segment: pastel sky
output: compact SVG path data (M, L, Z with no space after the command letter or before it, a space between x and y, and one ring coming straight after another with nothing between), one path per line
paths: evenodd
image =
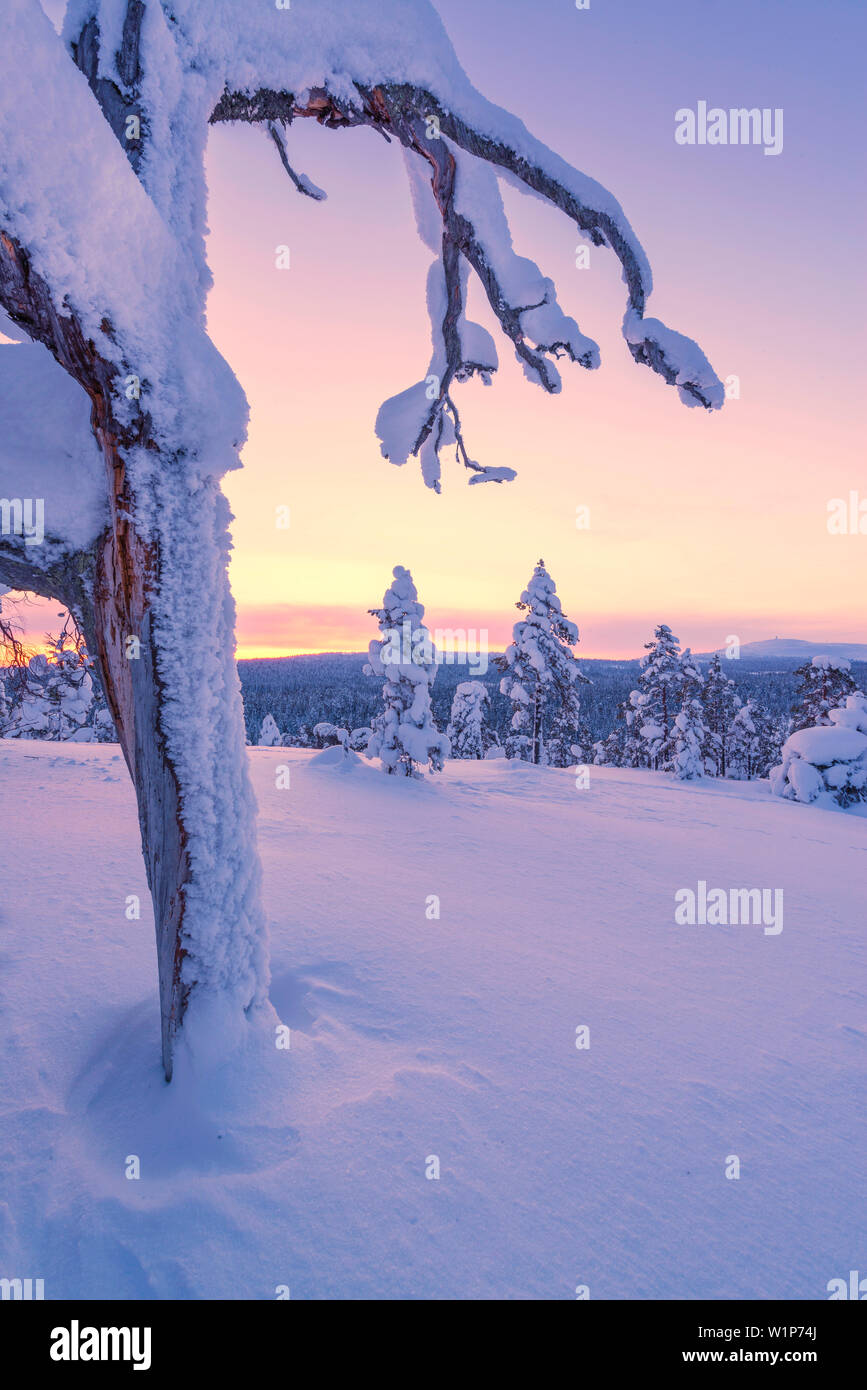
M696 651L774 635L867 641L863 599L867 536L828 534L828 500L867 490L864 450L864 303L863 59L866 14L861 0L732 0L717 6L686 0L592 0L588 11L564 0L435 0L464 67L484 94L519 114L534 133L617 196L652 261L656 288L647 311L698 340L721 377L738 376L741 396L713 415L685 408L661 378L633 364L620 334L625 292L613 254L593 248L588 269L575 269L575 227L560 214L506 189L515 245L557 282L561 304L602 347L602 367L594 373L563 365L564 391L554 398L527 382L474 288L470 309L496 336L502 365L492 385L457 388L469 450L481 462L518 469L515 483L468 488L465 470L447 465L440 497L425 489L416 460L396 469L381 458L373 426L379 402L426 375L430 343L423 293L430 254L417 238L400 151L368 131L329 132L302 121L287 133L291 160L329 194L324 204L297 196L263 130L247 127L214 129L208 151L212 335L246 390L252 414L243 468L225 484L236 516L232 582L239 609L239 656L362 649L374 631L366 610L379 602L395 563L411 567L431 626L487 629L491 647L503 646L515 616L513 604L542 555L589 656L635 656L655 623L665 621ZM698 104L783 109L784 150L767 157L761 147L681 146L674 139L676 110ZM276 269L275 247L290 246L291 269ZM280 506L291 508L288 531L274 524ZM589 508L590 529L575 527L578 507Z

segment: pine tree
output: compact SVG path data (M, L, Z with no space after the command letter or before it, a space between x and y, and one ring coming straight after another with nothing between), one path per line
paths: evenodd
M553 717L548 744L548 761L551 766L562 768L572 767L578 763L585 764L593 761L594 746L591 732L586 720L576 720L564 714L562 707Z
M728 776L744 780L767 777L771 768L779 762L781 747L787 736L787 728L781 728L781 721L773 719L765 709L751 698L737 710L730 728Z
M269 712L265 716L262 722L258 741L259 746L270 747L282 746L282 739L277 725L273 715Z
M68 613L63 628L56 638L48 636L47 641L50 672L46 689L52 708L52 725L59 739L88 742L109 741L113 736L113 727L92 662L82 637Z
M447 734L451 747L451 756L457 759L483 759L494 738L485 724L486 709L489 699L488 689L479 681L467 681L457 686L453 700Z
M729 769L733 722L741 706L741 702L732 679L724 675L718 653L712 657L704 682L702 692L702 703L706 734L703 745L703 753L706 769L717 776L725 777L731 775Z
M47 657L41 652L30 657L26 664L13 672L9 686L9 709L6 736L12 738L22 738L49 739L58 737L51 727L51 708L46 691L49 669Z
M394 582L385 593L382 608L368 611L378 619L382 641L371 641L365 673L386 677L383 693L385 708L373 721L367 755L380 758L384 772L393 775L422 777L421 765L428 764L432 772L441 771L450 750L448 738L437 730L431 711L431 688L437 671L436 654L428 631L423 623L424 607L419 601L410 571L397 565L393 571Z
M811 726L826 726L831 724L830 710L843 706L848 696L857 690L856 683L850 672L850 661L824 655L818 655L795 670L795 675L800 676L801 683L796 693L797 702L792 708L793 721L792 732Z
M631 739L624 750L625 755L637 759L624 765L645 766L655 770L672 770L675 752L674 724L682 706L687 687L698 687L701 678L688 653L681 654L679 642L665 623L655 629L654 640L645 644L647 654L642 658L638 690L632 692L628 700L632 710L626 714Z
M66 613L63 627L58 635L45 634L47 653L36 654L22 667L15 670L9 686L10 701L6 724L6 736L64 741L93 742L111 741L115 738L113 725L94 667L82 637L70 615Z
M349 731L330 722L324 721L315 725L313 729L314 736L325 746L332 746L339 745L347 750L349 746L350 735Z
M596 741L593 745L593 764L599 766L623 766L623 733L622 728L616 728L605 739Z
M673 734L674 748L672 761L675 774L681 780L694 780L701 777L704 771L704 762L702 747L707 731L704 721L701 701L697 696L687 693L684 697L681 709L675 718Z
M774 794L802 802L820 801L825 804L835 802L844 808L867 801L867 698L858 690L846 697L844 705L830 707L828 723L805 727L795 731L781 749L781 763L770 771L771 790Z
M620 766L628 768L636 768L648 765L646 751L640 732L643 720L642 709L642 696L640 691L634 690L618 708L618 721L621 726L620 735Z
M499 689L512 703L513 709L506 755L538 764L548 762L546 739L550 722L556 717L573 727L578 724L580 704L574 685L587 682L571 649L579 640L578 627L563 614L554 583L540 559L516 607L528 616L513 627L513 641L496 663L504 673Z

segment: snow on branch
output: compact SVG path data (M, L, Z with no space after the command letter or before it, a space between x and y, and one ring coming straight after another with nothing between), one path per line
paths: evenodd
M560 161L510 116L503 121L509 132L522 131L524 142L494 136L474 126L428 90L402 83L368 85L356 80L353 96L336 95L323 86L311 89L298 98L269 89L248 93L226 91L210 116L212 123L229 120L290 122L299 117L311 117L329 128L367 125L394 136L410 154L426 162L430 193L441 223L437 245L420 199L416 179L410 174L420 235L438 255L428 280L428 306L432 321L433 354L426 378L385 403L376 422L384 456L399 465L418 455L427 485L440 490L439 452L453 445L460 461L473 472L472 483L514 477L512 469L484 469L468 455L450 387L477 374L487 383L498 362L489 334L463 317L468 269L474 270L505 336L510 339L527 376L552 394L562 389L555 360L564 358L592 370L599 366L599 348L559 306L554 285L533 262L515 254L497 180L498 171L559 207L594 245L611 247L620 260L629 298L622 331L633 358L676 386L684 403L717 410L724 402L724 388L696 343L643 313L652 282L647 259L616 202L601 187Z
M381 0L373 7L350 0L293 0L291 8L239 6L228 0L70 0L64 35L119 139L121 117L140 116L141 142L134 166L156 205L199 261L202 292L209 282L204 262L204 190L201 170L205 125L238 120L265 126L298 192L318 198L320 191L291 167L281 130L303 116L331 129L367 126L404 148L420 233L436 257L426 289L434 343L426 377L384 404L376 421L384 455L397 465L416 455L428 486L440 489L440 452L452 446L474 482L503 481L515 475L508 469L483 467L470 458L452 388L476 375L489 383L498 361L490 335L464 317L468 273L476 273L497 321L528 377L550 393L560 391L559 359L595 369L600 351L558 304L554 285L533 262L515 254L498 184L501 179L558 207L593 245L609 247L619 259L628 295L623 331L631 356L677 387L683 403L717 410L724 402L724 388L697 345L644 313L653 284L648 260L618 202L602 185L575 169L534 137L517 117L487 101L469 82L430 0Z
M290 164L284 140L275 122L269 122L267 126L268 133L277 150L283 167L299 193L318 201L325 201L328 195L322 190L316 187L306 175L297 173Z

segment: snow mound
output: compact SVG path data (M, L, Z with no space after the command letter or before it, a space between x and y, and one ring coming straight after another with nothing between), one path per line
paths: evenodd
M786 742L785 749L817 767L828 767L835 763L847 762L858 758L867 751L867 736L853 729L832 725L802 729L792 734Z
M867 799L867 698L859 692L847 697L845 705L827 712L832 723L798 730L789 737L782 749L782 762L770 772L771 789L775 795L806 803L836 804L845 807Z
M345 750L340 744L335 744L324 749L312 756L309 761L309 766L319 768L336 768L341 771L349 771L355 767L363 765L362 759L355 753L350 750Z

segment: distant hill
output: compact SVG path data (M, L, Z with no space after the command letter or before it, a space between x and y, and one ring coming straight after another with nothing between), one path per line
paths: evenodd
M743 644L740 649L740 656L759 660L806 661L817 655L825 654L854 661L867 661L867 643L816 642L800 639L777 638ZM700 660L709 660L714 652L698 654ZM725 654L725 647L717 650L721 656Z

